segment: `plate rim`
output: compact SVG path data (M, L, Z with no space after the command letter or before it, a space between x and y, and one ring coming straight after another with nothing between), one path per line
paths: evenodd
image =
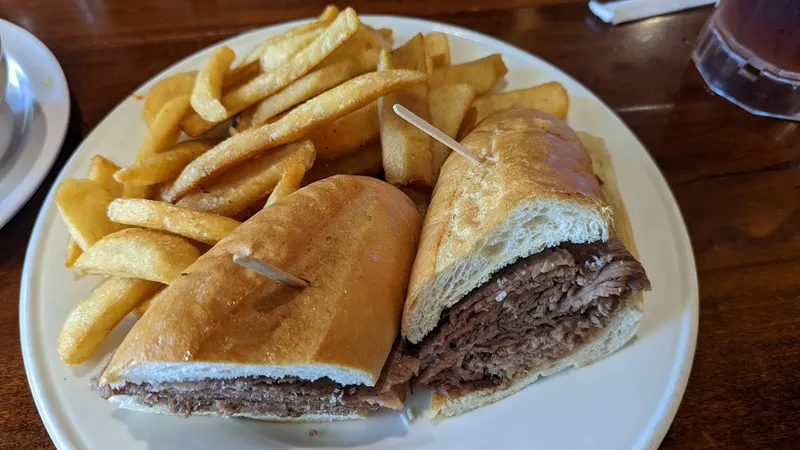
M38 47L44 53L48 65L56 69L53 73L47 73L50 77L56 79L54 85L63 86L63 92L65 100L62 104L47 107L49 108L60 106L65 108L65 119L56 124L57 129L50 131L50 123L46 134L54 133L54 139L51 149L44 146L39 150L39 156L47 153L46 160L35 162L33 168L24 176L19 184L12 191L12 198L16 197L16 201L12 201L6 211L0 211L0 230L13 219L20 210L24 207L46 178L52 168L62 149L71 117L71 104L68 84L63 69L58 60L47 45L26 29L8 20L0 19L0 28L6 27L23 36L28 46ZM20 60L19 56L11 55L18 64ZM34 97L38 102L39 98L34 88ZM45 109L44 104L40 103L43 112ZM49 101L47 105L53 105ZM28 181L36 179L32 182ZM22 195L18 195L21 191Z
M375 14L360 14L361 19L395 20L424 23L433 28L470 40L484 40L508 49L523 59L534 58L584 89L593 100L603 105L615 119L619 120L638 144L644 149L647 157L643 159L658 176L655 182L666 198L674 224L673 228L677 230L678 258L686 260L690 271L684 273L688 285L687 302L679 315L682 322L688 318L689 322L679 335L680 348L683 357L679 365L674 366L669 378L671 391L666 405L660 404L661 413L653 418L656 427L640 448L657 448L670 428L685 392L695 353L698 333L699 311L699 283L693 250L687 227L674 194L662 172L639 138L614 110L591 90L567 72L543 58L500 39L478 31L425 18L397 15ZM119 110L127 99L149 85L165 77L167 73L186 61L221 45L275 28L296 25L311 21L313 17L274 23L235 35L202 48L184 57L152 76L119 101L82 140L55 178L39 211L26 249L21 280L19 312L20 339L26 375L37 409L47 431L57 448L74 448L76 443L73 420L58 422L54 416L54 404L61 410L60 403L47 399L44 392L45 386L41 385L42 375L34 356L38 349L34 349L29 339L28 320L29 297L32 290L31 282L35 255L40 251L41 235L47 221L45 210L52 200L57 185L66 175L66 168L73 163L85 141Z

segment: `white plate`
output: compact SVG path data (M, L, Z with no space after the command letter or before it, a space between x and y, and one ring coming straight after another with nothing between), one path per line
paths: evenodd
M65 77L59 63L45 45L27 31L9 22L0 20L0 34L6 55L9 75L5 101L0 101L0 229L19 210L36 190L47 174L60 150L68 126L70 107L69 94Z
M394 28L396 42L403 42L418 32L443 31L450 35L454 61L463 61L501 52L510 70L505 88L517 88L557 79L567 87L571 97L570 123L577 129L603 137L612 154L627 207L631 217L643 263L651 278L654 290L645 295L645 315L636 339L618 353L588 367L552 376L503 401L452 419L435 423L420 417L406 428L398 414L380 414L367 420L332 424L279 424L200 417L185 419L119 410L87 390L88 379L100 363L99 357L80 367L68 367L60 362L56 350L57 335L67 312L97 284L98 279L80 279L62 265L67 233L52 203L52 190L43 207L32 236L25 263L20 305L22 345L28 378L41 416L58 448L112 448L121 449L355 447L435 449L448 448L528 448L567 449L590 448L619 449L655 447L661 441L675 413L687 381L696 340L698 301L696 276L690 244L680 213L667 185L647 151L613 111L579 83L550 64L509 45L476 32L423 20L384 16L364 16L365 21L375 26ZM122 164L129 164L146 129L141 119L142 102L129 96L87 137L57 179L85 176L91 155L99 152ZM226 41L240 55L269 35L286 30L297 22L263 29ZM208 49L179 62L138 90L142 94L157 80L169 74L197 68L213 49ZM118 328L102 350L111 351L125 332ZM413 400L414 405L425 404L418 394ZM315 438L308 435L311 428L320 432Z

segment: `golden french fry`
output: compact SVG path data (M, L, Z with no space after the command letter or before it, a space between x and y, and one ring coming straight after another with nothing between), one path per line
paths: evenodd
M428 81L430 86L436 86L444 84L471 84L475 89L477 94L480 95L490 91L503 76L508 72L500 54L494 54L484 58L469 62L435 69Z
M118 199L109 204L108 215L111 220L118 223L152 229L165 231L192 239L201 242L213 245L234 230L240 223L233 219L215 214L197 211L159 201L140 199Z
M127 198L148 198L150 195L150 191L148 186L123 185L123 193L122 197Z
M306 140L287 145L258 158L236 167L223 174L210 185L191 193L180 200L177 205L187 208L232 217L260 199L265 198L275 187L286 168L296 164L301 165L307 169L311 167L314 161L315 155L313 144Z
M181 198L203 181L241 162L254 157L269 149L294 141L306 135L310 130L330 122L346 114L362 107L395 90L423 83L426 78L424 74L406 70L367 73L346 82L311 99L295 108L277 121L241 132L224 141L189 164L182 172L165 195L169 202L173 202Z
M380 142L376 142L354 152L339 158L328 160L316 160L312 168L306 173L303 179L303 185L307 185L314 182L337 174L356 175L377 176L383 171L381 150Z
M340 12L339 8L334 5L327 5L317 19L320 21L331 21L335 19Z
M237 113L253 105L264 98L277 92L304 75L314 68L357 31L360 23L356 14L351 8L347 8L326 28L312 41L296 53L289 61L277 68L255 78L224 95L223 102L229 116ZM219 123L205 120L197 114L191 114L182 121L182 127L187 134L195 137L205 133Z
M464 136L481 121L495 112L515 108L535 108L551 114L561 119L566 117L569 107L569 96L565 88L559 82L550 82L524 89L483 96L476 99L467 113L461 125L459 132L460 137Z
M385 50L390 51L392 50L391 35L391 30L389 30L389 37L386 36L380 31L367 25L362 24L359 30L362 38L367 41L370 47L379 50Z
M377 141L380 137L380 126L378 116L378 102L374 102L321 127L310 134L308 138L313 141L317 154L317 159L324 160L339 158L356 151L365 145Z
M431 123L450 137L455 138L462 122L476 96L476 92L472 86L467 84L456 84L454 85L441 85L431 88L429 98L431 113ZM437 179L441 168L450 153L450 149L446 146L437 141L432 144L432 152L435 178Z
M160 110L170 101L177 97L186 96L190 95L194 86L197 73L195 70L191 72L181 73L162 79L151 88L146 95L144 104L143 117L149 128Z
M259 60L264 51L270 47L284 40L309 31L327 26L333 19L329 20L319 20L312 22L302 24L291 29L285 33L273 35L262 42L250 51L245 57L241 64L234 71L245 66L255 62L260 73L260 67Z
M381 28L377 30L382 36L388 40L391 40L393 36L393 30L390 28Z
M369 50L354 58L340 61L334 64L320 67L297 80L279 92L265 99L258 104L252 118L252 125L261 125L281 113L317 95L354 77L370 71L374 71L377 65L377 51Z
M118 165L111 161L100 155L94 155L91 160L88 177L90 180L94 181L109 192L114 198L122 196L123 186L114 179L114 173L120 169ZM65 254L65 266L69 268L74 264L75 260L82 254L82 250L79 244L70 236L67 243L67 248Z
M72 267L75 261L79 258L82 253L82 250L75 240L70 236L67 242L67 248L65 254L65 266L68 268Z
M122 195L123 187L120 183L115 180L114 174L121 169L117 164L100 155L95 155L91 158L91 162L88 177L90 179L97 182L102 187L109 191L114 197L118 197Z
M221 101L223 84L225 75L236 56L233 50L226 46L222 46L216 50L198 73L190 99L190 103L194 111L206 120L219 122L227 118L227 112Z
M169 149L175 146L180 135L180 128L179 126L181 119L189 109L189 95L174 98L165 104L154 119L148 132L136 155L136 161L140 160Z
M283 174L280 180L275 187L267 200L265 207L275 203L281 200L299 189L304 176L306 172L306 167L300 164L293 164L285 169Z
M395 114L392 108L394 104L401 104L425 120L430 122L430 109L427 84L422 84L388 94L379 100L380 124L380 136L382 145L384 170L387 182L396 186L419 184L431 187L435 184L433 161L431 152L432 139L426 134ZM423 35L419 34L391 53L391 58L383 52L378 70L388 70L395 67L409 67L424 73L426 69Z
M99 274L141 279L168 284L180 275L183 270L190 265L200 256L200 252L185 238L164 232L138 228L129 228L108 235L99 240L82 254L72 268L79 274Z
M450 51L448 38L446 34L441 32L432 32L424 36L425 53L431 58L433 68L437 68L450 66Z
M243 63L225 73L223 79L223 91L226 89L232 89L252 79L261 73L261 68L257 59L247 63Z
M318 28L286 38L264 49L259 59L261 70L265 73L279 68L290 60L299 52L308 46L321 35L326 30L323 28Z
M109 220L106 213L108 205L116 198L98 182L87 179L66 179L58 187L55 194L55 202L60 214L66 225L72 238L76 241L84 252L103 237L109 234L126 228Z
M172 149L137 161L127 168L121 169L114 174L115 180L128 186L148 186L170 181L177 177L183 168L190 162L214 146L208 141L186 141L178 144Z
M122 320L126 316L159 289L163 285L150 281L131 278L109 277L104 280L83 300L71 311L63 325L58 340L58 352L62 360L68 364L79 364L87 361L102 343L108 335Z

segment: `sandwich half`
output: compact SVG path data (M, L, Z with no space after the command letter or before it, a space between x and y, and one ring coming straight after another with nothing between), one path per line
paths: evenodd
M402 192L383 182L368 177L336 176L310 185L256 214L196 261L158 297L131 330L106 367L93 381L93 388L102 396L128 409L170 414L238 416L277 421L321 421L355 419L383 406L401 410L415 363L393 347L398 333L409 273L416 249L421 219L413 203ZM254 257L309 282L310 287L296 289L231 262L233 254Z
M555 117L534 109L517 109L499 112L483 121L461 142L484 160L480 165L458 156L451 156L444 165L424 222L403 316L402 335L413 345L407 355L419 359L420 373L416 383L432 389L431 418L441 418L456 415L509 396L543 376L596 361L619 349L635 334L642 314L642 291L649 289L649 281L641 264L637 261L632 237L608 155L596 154L597 168L575 132Z

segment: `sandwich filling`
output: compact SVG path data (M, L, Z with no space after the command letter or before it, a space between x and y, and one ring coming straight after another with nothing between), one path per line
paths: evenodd
M134 396L139 404L149 407L165 408L170 412L185 417L195 414L208 413L225 416L238 415L267 415L288 418L296 418L308 414L319 414L348 416L382 408L402 409L408 390L409 381L418 371L418 361L404 354L398 343L391 353L378 381L374 387L360 386L344 386L325 378L311 381L293 377L274 378L262 377L250 377L163 383L127 383L119 387L101 386L99 374L91 380L91 388L105 399L118 395Z
M565 244L522 259L494 274L491 280L471 292L443 314L438 326L416 347L414 355L420 360L420 374L416 382L446 396L459 396L478 389L500 386L537 368L543 368L553 361L568 356L593 337L597 335L633 294L650 288L649 281L642 266L616 237L608 241L585 244Z

